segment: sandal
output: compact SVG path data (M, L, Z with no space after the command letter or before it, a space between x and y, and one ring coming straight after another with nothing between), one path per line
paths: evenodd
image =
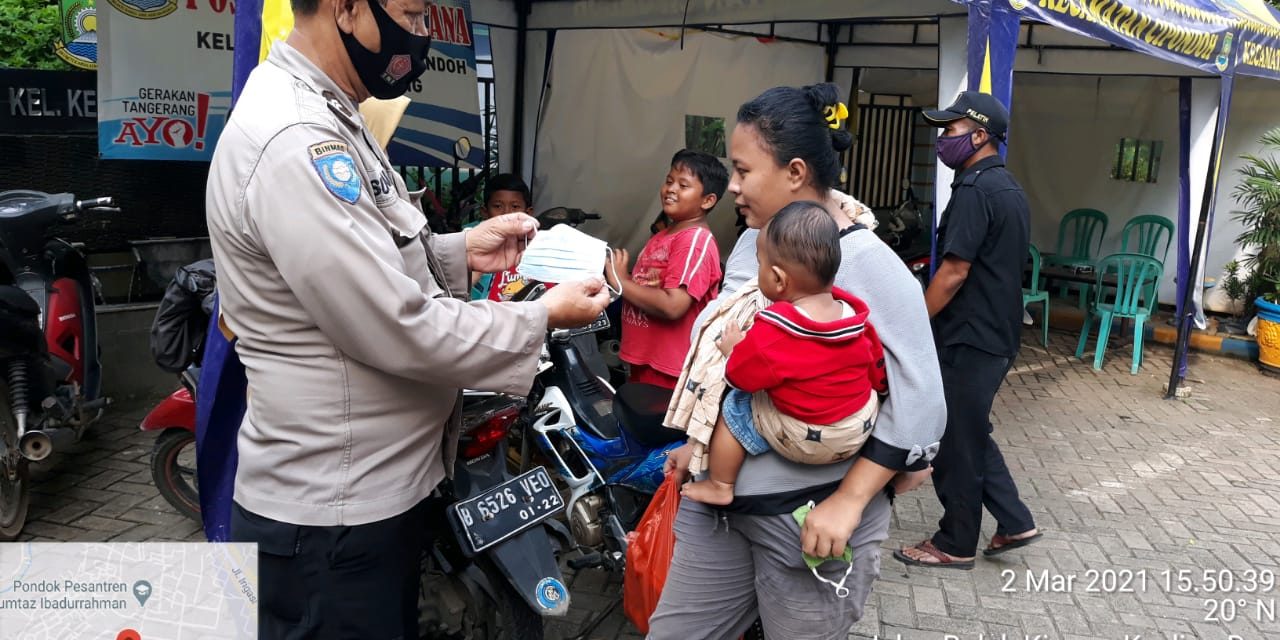
M1043 536L1042 532L1038 532L1032 535L1022 538L1016 538L999 534L993 536L989 545L983 552L983 555L987 557L996 556L1008 551L1028 546L1039 539Z
M957 560L939 549L929 540L925 540L910 548L923 552L936 559L936 562L919 560L905 554L902 549L894 550L893 557L909 566L917 566L964 570L970 570L974 568L974 560Z

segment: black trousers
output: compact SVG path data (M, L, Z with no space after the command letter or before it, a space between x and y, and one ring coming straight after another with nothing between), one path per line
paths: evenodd
M389 519L363 525L321 527L294 525L259 516L235 504L232 511L231 538L237 542L256 542L259 546L259 640L416 640L420 557L428 538L426 501L409 511Z
M965 344L940 348L939 353L948 416L946 428L934 461L933 483L944 512L932 541L937 548L950 555L967 557L975 555L979 539L983 506L996 518L998 535L1018 535L1035 527L1031 513L1022 501L999 448L991 436L993 429L989 416L994 398L1012 364L1011 359L993 355Z

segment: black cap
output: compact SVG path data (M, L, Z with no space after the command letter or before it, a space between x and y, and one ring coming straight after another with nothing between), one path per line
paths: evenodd
M924 110L923 115L928 124L938 127L944 127L951 122L964 118L972 120L986 129L996 138L1004 140L1008 131L1009 114L1005 106L992 95L976 91L963 91L952 105L943 110Z

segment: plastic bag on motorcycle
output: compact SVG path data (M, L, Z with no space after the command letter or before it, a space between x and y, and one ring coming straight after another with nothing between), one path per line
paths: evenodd
M623 605L625 616L643 633L648 633L650 619L657 607L672 558L675 541L674 527L680 500L680 483L676 478L676 474L669 474L658 489L632 535L627 548L623 590Z
M157 310L150 334L150 348L154 360L159 367L169 372L180 373L201 356L216 288L216 272L213 260L202 260L179 268L166 290Z

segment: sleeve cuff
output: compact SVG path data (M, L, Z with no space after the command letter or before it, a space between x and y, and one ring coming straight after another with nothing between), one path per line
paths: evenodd
M911 449L904 449L887 444L873 436L863 445L859 455L887 468L897 471L917 471L928 467L930 462L936 454L938 447L938 443L934 443L925 447L916 446Z
M431 248L443 268L442 276L454 296L462 300L467 300L471 289L470 276L470 271L467 260L466 247L466 231L448 234L432 234L431 239Z

